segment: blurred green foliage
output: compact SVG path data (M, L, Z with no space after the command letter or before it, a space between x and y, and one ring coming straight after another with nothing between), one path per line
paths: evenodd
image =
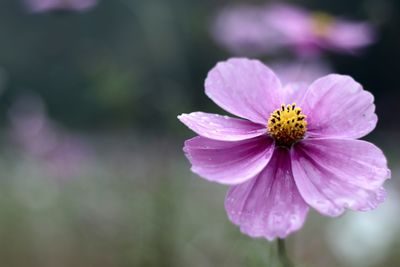
M179 126L175 115L194 110L212 111L217 109L204 95L203 82L208 70L218 61L231 56L214 43L209 34L209 28L213 18L221 7L241 1L203 1L161 0L139 1L129 0L101 1L94 9L81 13L58 13L28 14L19 1L0 1L0 64L7 77L4 94L0 100L1 118L4 123L4 114L15 97L27 90L32 90L40 94L48 105L51 116L72 127L91 129L134 127L138 131L152 132L157 131L176 131ZM398 28L399 24L399 2L394 0L324 1L308 0L295 2L316 10L326 10L340 16L371 21L378 25L379 41L360 56L327 55L338 72L352 75L376 95L380 127L391 128L398 126L392 124L392 110L398 107L396 100L399 96L396 73L400 71L397 61L400 57ZM264 3L264 1L246 1L256 3ZM287 59L293 58L289 53Z

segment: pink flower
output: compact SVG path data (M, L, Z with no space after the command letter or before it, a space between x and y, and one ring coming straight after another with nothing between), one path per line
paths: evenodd
M302 54L311 54L316 53L323 49L332 50L336 52L353 53L357 50L373 43L375 39L375 34L371 25L366 22L356 22L334 17L326 13L320 12L310 12L302 8L290 5L285 5L284 4L271 6L268 11L267 20L270 25L282 34L283 42L292 47Z
M332 50L336 52L353 53L359 49L368 45L374 42L375 36L374 30L370 24L365 22L355 22L334 17L326 13L316 12L313 13L296 6L279 4L274 5L256 6L239 6L227 8L221 11L213 25L212 34L217 42L235 54L258 54L275 52L278 48L287 47L291 48L301 55L312 55L318 53L322 50Z
M39 12L58 11L84 11L93 7L97 4L97 0L24 0L25 6L32 12L36 12L41 13Z
M391 176L383 152L371 143L355 139L365 136L375 128L377 121L373 96L349 76L331 74L318 79L308 86L287 86L283 88L280 81L273 72L259 61L242 58L235 58L217 64L209 73L205 83L206 94L217 104L227 111L244 119L199 112L183 114L178 117L184 124L200 135L185 142L184 151L192 166L192 171L208 180L231 186L226 197L225 206L229 219L240 228L242 232L253 237L263 237L271 240L278 237L283 238L302 227L310 206L326 216L338 216L347 209L365 211L373 209L386 198L382 183Z

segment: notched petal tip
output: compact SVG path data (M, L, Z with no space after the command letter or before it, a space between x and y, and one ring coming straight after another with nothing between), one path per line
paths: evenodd
M308 120L308 132L310 136L317 137L322 137L345 138L355 139L363 137L374 129L376 125L377 119L375 112L374 98L371 93L363 89L362 85L357 82L350 76L338 74L330 74L314 81L310 86L304 97L304 101L302 105L303 111L307 116Z
M333 217L339 216L347 209L351 209L357 211L365 211L375 209L384 199L383 183L390 177L390 171L387 166L387 161L381 150L374 145L368 142L360 140L342 139L309 139L297 144L291 152L292 156L292 167L295 180L301 195L307 203L322 214Z
M183 123L185 124L185 121L187 121L187 119L190 115L191 114L196 113L194 112L190 113L182 113L179 115L177 115L177 119Z

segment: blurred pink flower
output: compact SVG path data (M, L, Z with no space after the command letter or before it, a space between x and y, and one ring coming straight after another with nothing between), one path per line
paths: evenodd
M241 5L224 8L218 15L211 30L214 38L219 44L225 47L232 52L236 54L259 54L274 51L279 47L279 42L281 39L278 32L275 29L271 28L272 25L268 23L265 8L261 8L256 6L246 5Z
M270 6L268 10L268 23L274 28L281 33L285 44L292 47L298 52L302 54L313 54L318 52L323 49L332 50L336 52L353 53L357 50L375 42L375 33L372 26L366 22L356 22L334 17L326 13L320 12L310 12L297 6L281 4Z
M226 197L225 205L229 218L234 224L239 225L242 232L253 237L263 237L268 239L283 238L302 227L310 206L326 216L337 216L343 213L346 208L359 211L366 211L376 208L378 204L384 201L385 191L382 186L384 182L390 175L386 160L381 150L371 143L355 139L363 137L375 128L377 121L373 96L349 76L331 74L316 80L308 86L295 87L291 86L282 87L281 82L273 72L259 61L242 58L235 58L217 64L209 73L205 82L206 93L215 103L234 115L245 118L241 119L200 112L179 115L179 120L200 135L185 142L184 151L192 166L192 171L208 180L231 186Z
M19 99L12 107L10 111L9 116L11 123L11 133L18 146L26 153L38 160L49 174L61 178L71 177L78 174L84 163L88 161L89 157L89 152L88 145L80 138L64 132L53 122L47 117L43 103L39 97L33 96L24 96Z
M270 53L274 52L281 47L288 47L293 49L298 53L302 55L313 55L323 50L332 50L336 52L353 53L359 49L373 43L375 39L375 33L373 28L368 22L355 22L337 18L325 13L319 12L313 13L292 5L282 4L274 4L276 5L253 6L240 6L227 8L221 11L213 25L212 34L217 41L219 43L235 54L251 54Z
M93 7L97 4L97 0L24 0L25 6L32 12L36 12L41 13L39 12L56 11L84 11Z

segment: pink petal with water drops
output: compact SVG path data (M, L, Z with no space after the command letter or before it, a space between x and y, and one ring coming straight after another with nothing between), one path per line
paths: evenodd
M233 114L250 120L256 123L265 125L271 112L281 105L281 95L280 97L281 84L279 80L273 72L266 66L258 60L251 60L244 58L235 58L219 63L209 72L205 82L205 86L206 94L218 105L227 111Z
M303 112L307 115L308 129L308 136L327 137L360 138L371 132L375 127L377 122L377 116L375 112L374 98L372 94L364 90L360 84L355 81L349 76L335 74L331 74L317 80L311 84L305 96L302 105Z
M201 136L216 140L227 141L236 141L248 139L265 134L266 134L266 126L250 122L250 121L213 114L201 112L194 112L189 114L183 114L177 117L179 120L192 130Z
M385 191L381 188L384 181L390 177L390 172L387 166L387 162L381 150L369 142L359 140L337 139L307 139L297 143L291 151L293 175L301 195L308 204L323 214L330 216L338 216L347 208L354 210L363 211L374 209L379 204L384 201L385 195Z
M262 173L250 180L242 184L230 187L226 197L225 205L229 218L233 223L239 226L242 232L252 237L263 237L272 240L276 238L284 238L289 234L301 228L305 220L309 208L300 195L295 184L292 173L290 163L290 156L288 150L277 148L271 161Z
M184 151L192 166L191 170L195 173L208 180L230 185L238 184L244 182L260 173L268 163L273 153L274 145L272 139L266 136L261 136L246 140L232 142L212 140L204 137L200 136L190 139L185 142Z

